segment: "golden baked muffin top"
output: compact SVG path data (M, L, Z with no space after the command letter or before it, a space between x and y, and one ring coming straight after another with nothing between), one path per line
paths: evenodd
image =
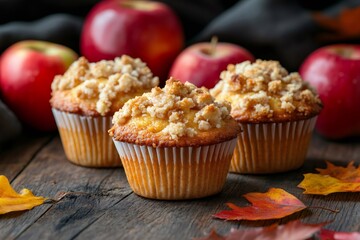
M137 58L135 59L125 55L121 57L108 61L104 60L90 64L85 57L81 57L71 65L64 75L56 75L51 86L52 90L52 97L50 101L53 108L63 111L80 114L88 116L112 116L114 112L118 110L128 100L143 93L151 90L151 88L158 85L159 81L158 77L154 77L152 73L145 63Z
M119 111L114 114L113 121L113 127L109 130L110 136L119 141L151 146L178 146L197 146L213 144L231 139L236 137L240 130L238 123L230 116L230 103L225 103L221 104L214 101L214 99L206 88L198 88L193 84L186 82L185 84L172 78L167 80L164 88L155 87L149 92L128 101L124 105Z
M310 87L308 83L302 80L301 76L297 73L288 73L286 69L281 66L278 61L270 61L258 60L253 63L247 61L234 65L228 65L227 70L222 72L218 84L209 92L219 101L230 101L232 108L231 114L238 122L249 122L249 123L286 121L306 119L316 115L320 112L322 105L318 96L314 89Z

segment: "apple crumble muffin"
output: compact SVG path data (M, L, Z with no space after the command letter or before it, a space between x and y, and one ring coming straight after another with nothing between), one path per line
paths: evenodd
M290 73L276 61L257 60L254 64L248 61L233 65L229 65L227 69L221 73L219 83L209 92L219 101L229 101L232 107L231 114L238 122L243 130L239 135L237 144L231 164L230 171L240 173L271 173L282 172L298 168L303 164L317 116L323 107L315 90L296 73Z
M113 126L109 131L121 158L128 181L135 193L149 198L175 200L205 197L220 192L225 182L236 141L240 128L238 124L230 115L230 103L223 104L217 103L206 88L198 88L190 83L184 83L170 78L164 88L154 87L152 91L128 101L113 117Z
M90 63L86 58L82 57L72 64L64 74L55 77L52 84L52 97L50 101L55 118L67 158L72 162L83 166L102 167L121 166L121 161L112 142L107 132L111 125L112 116L127 100L151 90L151 88L158 85L158 77L154 77L147 65L139 59L124 55L113 60L103 60L98 62Z

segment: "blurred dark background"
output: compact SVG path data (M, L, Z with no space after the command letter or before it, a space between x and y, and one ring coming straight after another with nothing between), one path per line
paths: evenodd
M158 0L170 6L177 15L182 23L186 39L186 46L201 41L209 41L214 34L223 42L231 42L245 47L257 58L279 60L289 71L297 71L303 60L313 51L322 46L337 43L360 43L360 0L242 0L238 1L230 0ZM68 46L80 54L79 49L80 37L84 20L91 9L99 0L62 0L58 1L48 0L0 0L0 54L11 45L19 41L28 39L48 41ZM15 117L0 100L0 123L2 127L0 133L0 144L20 133L20 124Z

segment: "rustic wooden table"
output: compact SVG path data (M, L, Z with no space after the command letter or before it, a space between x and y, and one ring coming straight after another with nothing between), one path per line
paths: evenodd
M55 136L25 136L13 146L0 152L0 174L6 175L15 189L19 190L25 187L31 189L35 194L52 198L62 192L74 191L55 204L45 204L28 211L12 213L0 216L0 239L189 239L202 236L214 228L221 234L225 234L232 228L248 228L269 225L275 222L282 224L295 219L300 219L306 223L317 223L327 221L332 221L326 228L341 231L360 231L360 193L340 193L327 196L320 196L302 195L302 189L295 187L302 179L302 173L315 172L315 167L325 167L325 159L338 164L346 165L349 160L355 160L356 164L360 164L360 141L338 143L326 141L314 135L305 165L299 170L282 174L258 176L229 174L224 190L218 195L198 200L182 201L160 201L145 199L134 194L127 183L126 177L122 168L103 169L85 168L74 165L66 160L59 137ZM340 209L339 214L319 209L310 209L297 213L278 221L263 221L251 222L247 221L229 222L212 218L212 214L227 208L224 203L231 202L244 206L246 202L242 195L249 192L265 192L271 187L277 187L282 188L296 196L307 205L326 207L332 209Z

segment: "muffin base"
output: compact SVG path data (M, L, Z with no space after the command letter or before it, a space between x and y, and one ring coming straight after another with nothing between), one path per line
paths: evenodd
M171 200L194 199L212 195L221 191L225 182L234 148L236 144L236 137L235 139L212 145L196 147L154 147L123 142L114 140L115 145L122 160L123 165L129 184L135 193L146 198Z
M56 121L65 153L69 161L78 165L90 167L115 167L122 166L121 162L111 138L108 134L108 129L110 129L112 125L111 121L111 117L89 117L60 111L52 109Z
M303 165L316 121L316 117L304 120L276 123L259 123L255 124L247 123L240 123L243 130L238 136L238 140L230 166L230 172L249 174L262 174L283 172L299 168Z

